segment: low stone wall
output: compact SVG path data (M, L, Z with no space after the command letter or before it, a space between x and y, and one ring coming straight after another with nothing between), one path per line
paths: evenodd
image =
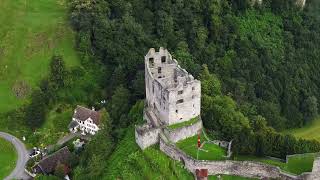
M212 140L214 141L209 141L212 143L224 148L228 148L229 144L230 143L226 141L216 140Z
M135 136L136 142L142 150L146 148L159 142L159 134L161 130L160 128L155 128L150 126L146 124L142 126L136 126L135 131Z
M200 118L197 122L191 125L182 127L180 128L175 129L165 128L164 131L165 134L171 142L177 142L179 141L195 135L197 135L198 131L202 129L202 122Z
M257 162L249 161L233 161L229 160L221 161L216 161L196 160L189 156L179 149L173 144L166 143L160 138L160 150L162 151L170 157L175 160L181 161L190 172L195 173L195 169L208 169L209 175L217 175L219 174L234 175L252 178L274 178L278 179L291 180L310 179L310 173L305 173L299 176L291 175L281 171L279 167L277 167Z

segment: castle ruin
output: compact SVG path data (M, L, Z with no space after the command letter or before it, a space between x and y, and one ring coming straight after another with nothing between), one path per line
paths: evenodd
M160 48L157 53L152 47L145 57L145 75L146 95L146 99L144 113L144 118L147 123L141 126L136 126L136 140L139 146L143 149L151 145L159 142L159 133L163 131L169 138L171 137L175 139L168 139L174 142L196 135L198 131L202 128L202 123L200 119L200 110L201 106L200 102L201 96L201 85L200 81L196 79L184 69L179 66L177 62L166 49ZM191 126L178 129L174 131L167 129L166 127L171 125L188 121L194 118L198 118L200 120Z

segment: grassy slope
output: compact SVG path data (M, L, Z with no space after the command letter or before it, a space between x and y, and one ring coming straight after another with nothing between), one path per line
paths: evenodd
M300 138L309 139L314 139L318 141L320 141L320 118L313 120L309 125L307 125L301 128L293 129L285 131L284 132L284 133L288 133Z
M226 150L218 146L219 145L205 143L202 148L204 150L199 150L199 153L198 158L201 160L224 160L226 155ZM197 149L198 151L197 144L197 136L194 136L178 142L177 145L177 146L188 154L195 158L197 158Z
M134 133L133 129L130 129L127 134L125 138L120 142L115 151L107 162L108 166L107 171L105 175L105 179L115 179L118 177L121 179L193 179L192 175L184 169L182 167L181 163L172 160L159 150L159 147L150 147L143 151L141 151L135 142Z
M0 89L0 113L6 112L15 108L27 101L27 98L18 99L13 92L12 88L17 81L25 81L30 88L34 88L39 82L48 72L50 58L55 53L62 54L66 62L67 66L77 65L78 63L76 52L73 47L74 42L72 30L69 27L66 20L67 16L66 1L62 0L0 0L0 7Z
M9 175L12 170L14 169L16 163L17 155L14 146L10 143L2 139L0 139L0 179L2 179L8 175Z

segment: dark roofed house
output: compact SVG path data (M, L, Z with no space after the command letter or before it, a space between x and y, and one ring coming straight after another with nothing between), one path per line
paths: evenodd
M42 173L43 174L53 174L57 165L60 164L64 165L65 167L65 175L69 174L70 168L69 169L71 154L68 148L69 147L63 147L63 148L52 154L44 158L38 163L32 167L33 172L38 174Z
M85 136L86 133L89 133L93 135L99 130L100 120L100 114L99 112L94 110L95 109L89 109L81 106L77 106L77 108L75 109L73 117L71 122L69 125L69 130L74 133L78 131L79 128Z

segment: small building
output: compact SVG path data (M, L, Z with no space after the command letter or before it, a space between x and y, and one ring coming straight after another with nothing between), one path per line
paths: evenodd
M64 165L64 172L66 176L70 171L70 165L71 153L68 148L67 146L64 147L56 152L42 159L39 163L35 164L32 168L33 173L39 174L43 174L47 175L49 174L53 174L58 164L60 164Z
M78 105L76 109L74 110L74 114L72 118L72 120L68 127L70 131L71 132L75 133L79 130L83 132L81 133L85 136L87 132L88 133L92 135L97 134L95 133L99 130L100 120L100 114L99 112L94 110L95 109L89 109Z

